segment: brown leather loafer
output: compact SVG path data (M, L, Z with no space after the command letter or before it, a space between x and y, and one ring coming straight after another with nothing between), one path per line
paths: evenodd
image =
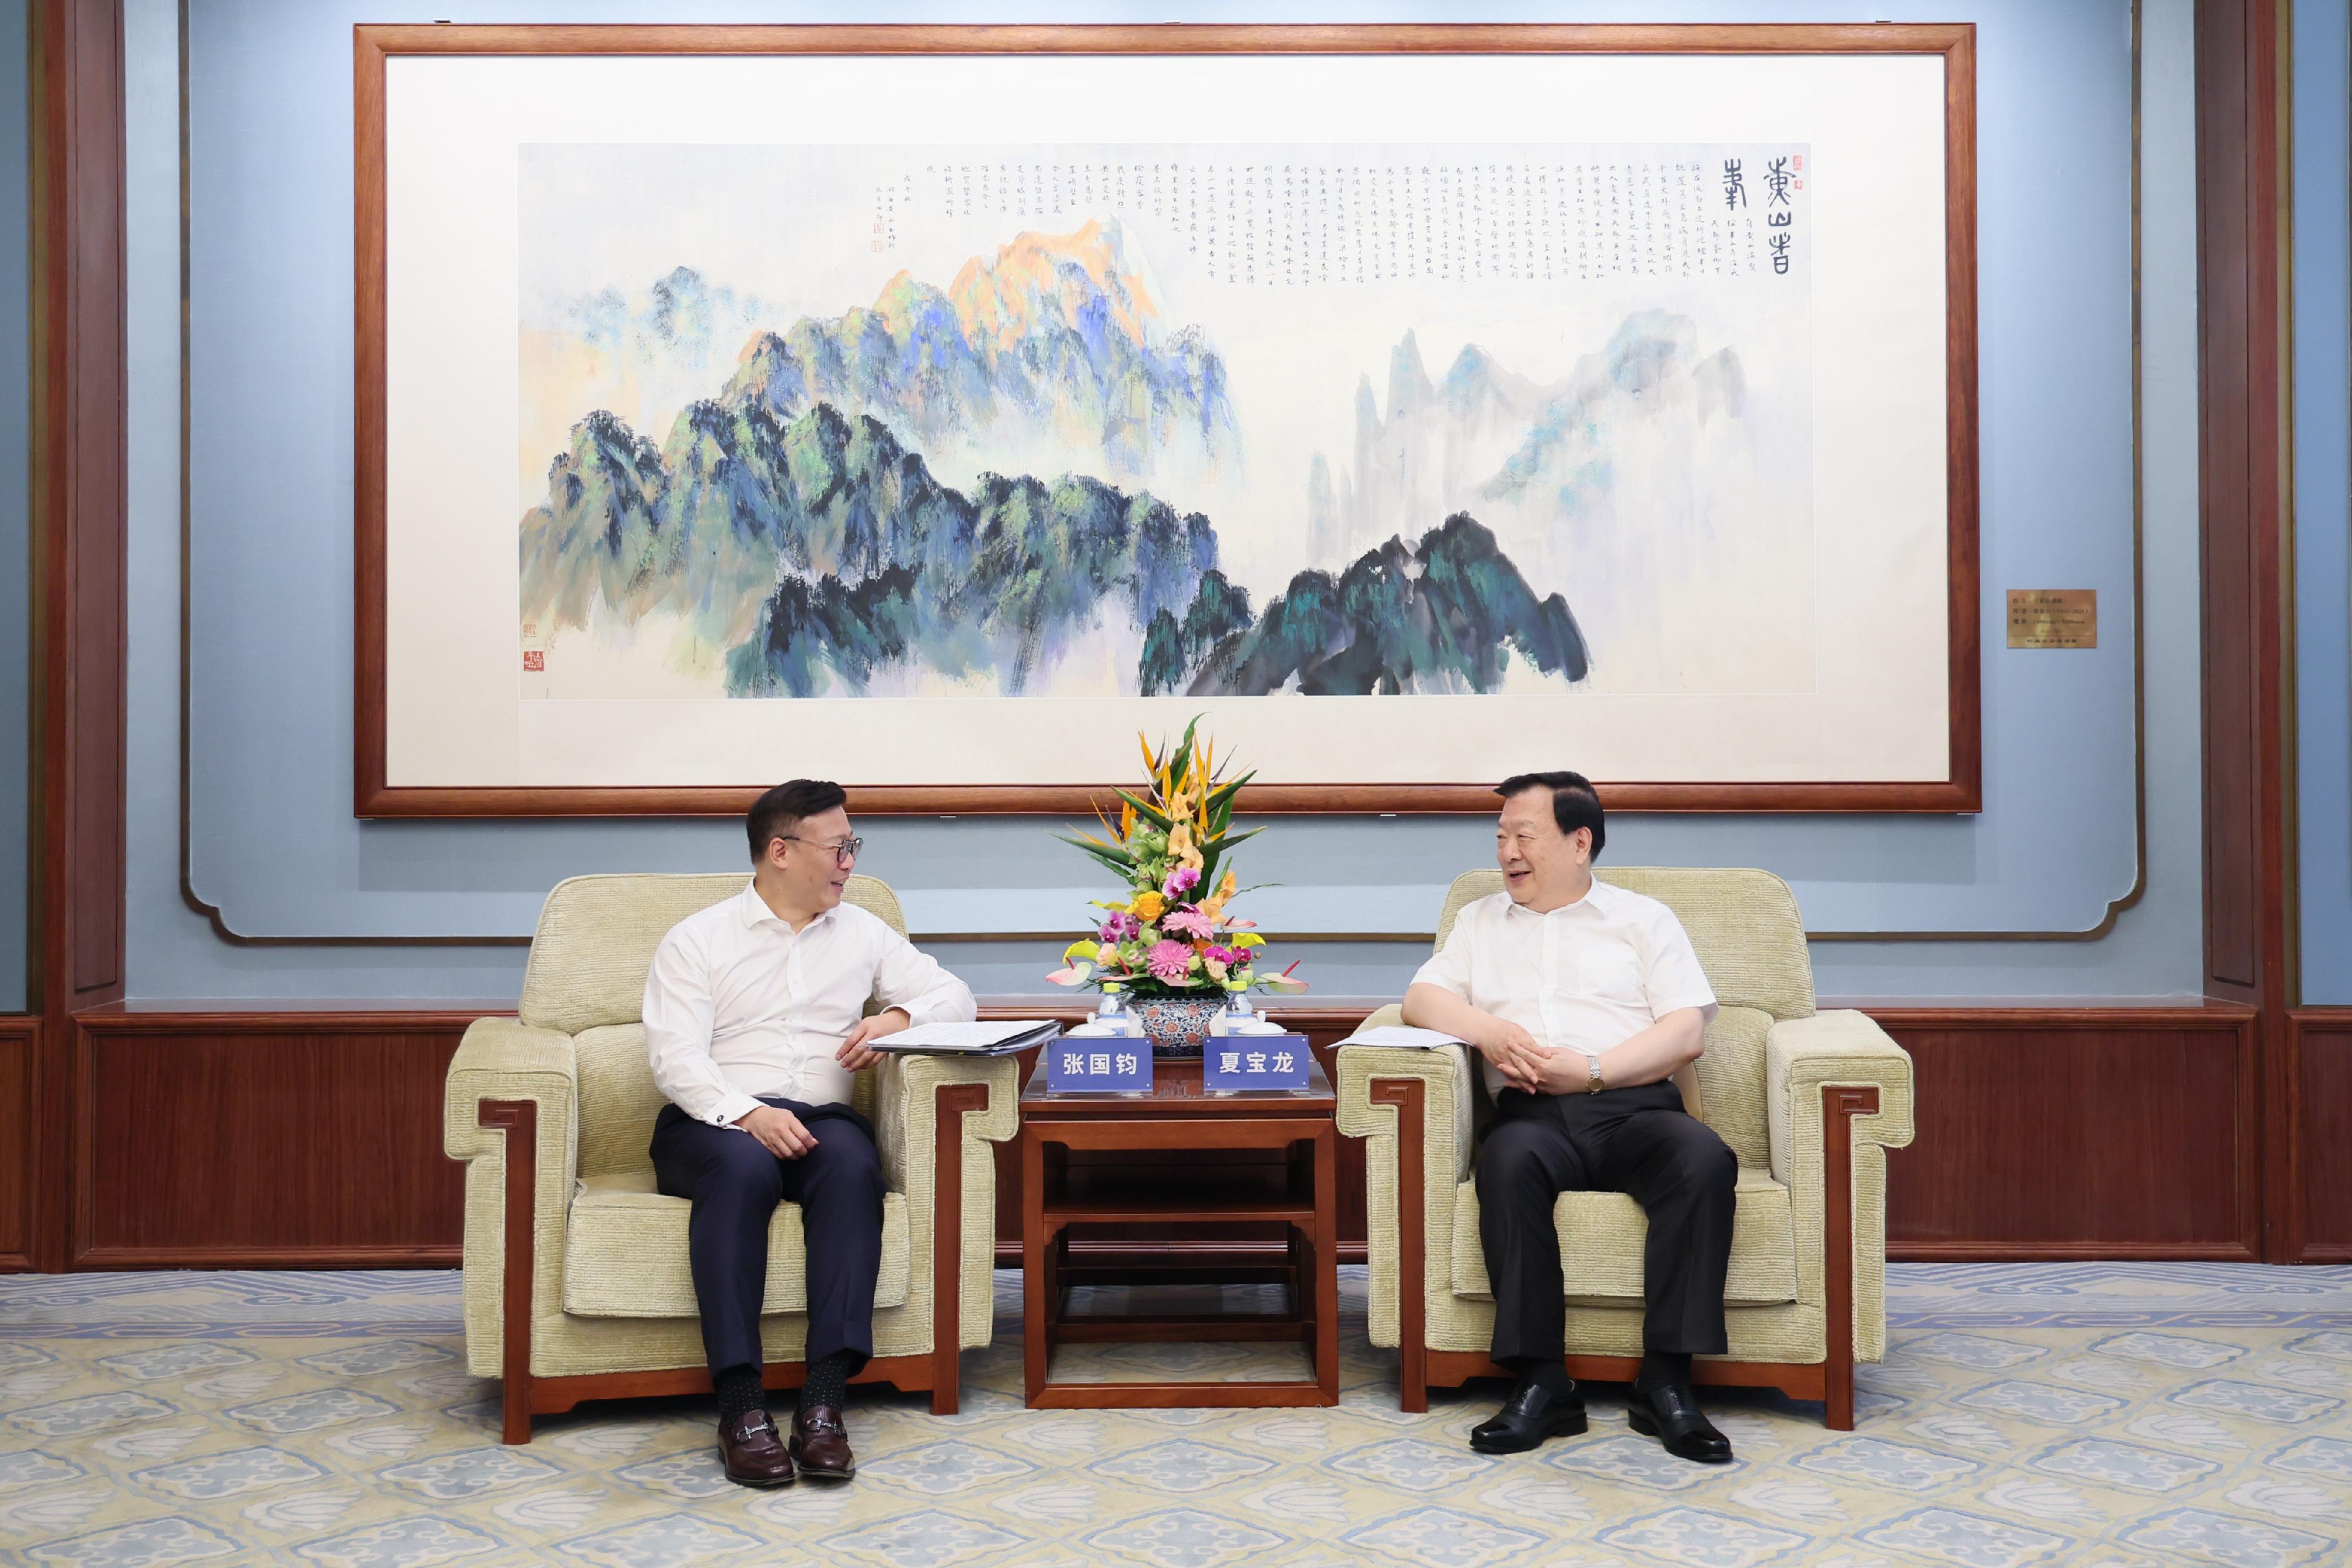
M846 1436L843 1412L839 1407L820 1405L795 1414L790 1443L790 1455L808 1476L845 1480L855 1476L855 1458Z
M763 1489L789 1485L795 1479L795 1465L767 1411L755 1409L719 1427L719 1448L728 1479L740 1485Z

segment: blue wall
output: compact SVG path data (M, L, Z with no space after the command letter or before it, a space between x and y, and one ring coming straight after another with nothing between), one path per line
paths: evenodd
M24 0L0 0L0 1013L26 1008L28 948L29 689L29 121L27 11Z
M2346 0L2297 0L2293 44L2294 175L2294 481L2303 1000L2317 1004L2352 1003L2352 643L2347 643L2347 615L2352 612L2352 45Z
M191 47L194 598L191 818L194 886L238 932L272 935L527 934L545 888L589 870L720 868L740 863L735 827L708 822L356 823L349 815L351 586L350 24L356 19L640 20L656 14L640 2L409 6L254 0L194 7ZM1974 19L1979 23L1979 244L1987 811L1975 818L1629 818L1612 827L1613 861L1763 864L1790 878L1815 930L1942 932L2085 930L2134 884L2129 5L2123 0L1883 4L1654 6L1646 19ZM178 844L175 16L170 0L130 0L132 320L131 993L140 996L511 996L521 959L516 949L229 946L181 900ZM1819 988L1849 997L2189 995L2200 985L2196 640L2175 633L2147 649L2149 860L2145 894L2101 941L1819 943ZM2188 0L2151 0L2146 10L2143 255L2147 617L2160 628L2197 624L2193 207ZM1338 933L1428 929L1446 881L1489 852L1477 820L1284 820L1246 869L1286 886L1257 897L1255 913L1273 928ZM1065 928L1091 894L1082 862L1046 839L1042 821L872 820L866 869L901 887L919 932ZM2101 590L2101 647L2092 653L2012 653L2001 645L2002 589L2063 585ZM1392 995L1418 957L1408 945L1335 941L1298 952L1323 996ZM1034 992L1059 944L961 943L939 947L983 993ZM662 9L663 19L937 19L960 8L702 4ZM1289 18L1400 20L1447 12L1363 1L1288 6ZM1622 6L1488 6L1493 19L1615 19ZM1025 13L1052 20L1162 19L1169 8L1104 5ZM1257 7L1189 8L1186 19L1268 19Z

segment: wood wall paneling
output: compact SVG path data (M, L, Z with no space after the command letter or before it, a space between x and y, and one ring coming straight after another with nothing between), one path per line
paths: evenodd
M34 1006L44 1018L26 1102L35 1193L30 1262L52 1270L68 1262L72 1108L70 1012L121 995L124 907L125 366L123 67L121 5L114 0L37 0L31 9L33 270L32 660Z
M473 1012L211 1014L105 1009L78 1019L79 1124L73 1262L77 1268L455 1266L462 1221L462 1167L442 1153L442 1086L448 1062Z
M456 1261L461 1220L459 1167L440 1153L441 1086L448 1059L469 1019L495 1009L328 1009L267 1012L145 1004L93 1010L79 1019L75 1267L451 1264ZM1869 1009L1912 1053L1916 1071L1918 1138L1889 1157L1889 1252L1897 1259L2013 1259L2063 1257L2252 1258L2259 1245L2262 1192L2255 1009L2228 1003L2171 1008ZM1096 1238L1088 1261L1168 1277L1172 1270L1263 1264L1262 1238L1239 1230L1229 1236L1163 1238L1140 1231ZM2315 1133L2339 1128L2352 1102L2352 1010L2306 1016L2304 1068ZM2337 1148L2314 1134L2310 1225L2315 1247L2352 1248L2352 1186ZM1360 1260L1364 1239L1363 1145L1340 1140L1341 1258ZM999 1154L1000 1258L1017 1257L1019 1174ZM1357 1020L1352 1010L1290 1010L1324 1058ZM0 1083L9 1047L0 1036Z
M1888 1256L1906 1260L2143 1257L2252 1260L2260 1255L2262 1180L2255 1010L2241 1005L2217 1004L2163 1009L1870 1009L1914 1059L1917 1132L1912 1146L1889 1155Z
M2301 1152L2300 1261L2352 1263L2352 1008L2298 1009L2290 1020L2299 1089L2296 1108Z
M39 1020L28 1016L0 1017L0 1272L30 1270L37 1226L35 1145L30 1126Z
M2286 1010L2295 999L2294 768L2290 444L2288 235L2284 0L2198 0L2195 23L2200 283L2200 531L2206 993L2259 1007L2257 1125L2263 1187L2259 1255L2281 1262L2303 1256L2303 1145L2294 1043Z
M118 5L69 3L41 7L53 23L42 40L51 73L37 122L53 137L36 156L48 184L37 233L53 247L38 291L51 315L39 359L47 415L38 435L55 462L44 491L54 523L44 591L67 643L45 672L62 686L67 708L51 806L73 863L65 917L74 1002L121 991L123 928L125 495L123 211L122 60Z
M2206 956L2209 986L2242 1000L2255 1000L2261 978L2257 664L2255 616L2260 571L2254 558L2253 404L2263 392L2250 326L2261 310L2262 268L2250 263L2249 249L2263 227L2249 165L2249 11L2240 0L2200 3L2196 24L2200 305L2200 580L2205 615L2203 656Z

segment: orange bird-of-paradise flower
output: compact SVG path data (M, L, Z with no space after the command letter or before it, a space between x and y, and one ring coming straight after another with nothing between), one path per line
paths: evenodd
M1228 868L1214 893L1199 901L1198 907L1213 921L1221 920L1224 905L1235 894L1236 883L1233 871Z

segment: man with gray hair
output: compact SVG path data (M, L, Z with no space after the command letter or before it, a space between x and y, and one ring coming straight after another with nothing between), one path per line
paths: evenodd
M1606 840L1599 795L1583 775L1564 771L1518 775L1502 783L1496 852L1507 890L1463 908L1443 949L1418 971L1403 1002L1405 1021L1461 1038L1479 1052L1496 1112L1476 1153L1481 1240L1496 1305L1491 1355L1520 1379L1498 1414L1472 1431L1471 1446L1483 1453L1519 1452L1586 1429L1585 1407L1565 1367L1565 1285L1553 1210L1562 1191L1607 1190L1631 1194L1646 1212L1644 1355L1629 1409L1630 1425L1687 1460L1728 1463L1731 1447L1699 1409L1691 1387L1693 1355L1727 1351L1725 1295L1738 1162L1724 1142L1685 1107L1696 1103L1696 1066L1717 1001L1679 920L1659 901L1597 881L1590 872Z

